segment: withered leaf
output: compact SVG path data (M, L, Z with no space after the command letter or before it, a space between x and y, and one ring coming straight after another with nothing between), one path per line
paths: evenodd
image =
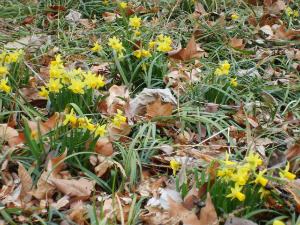
M175 59L182 60L184 61L187 60L200 58L204 55L204 51L202 52L198 52L196 43L194 34L193 34L186 47L186 48L171 51L167 54L169 54L169 56Z
M157 101L151 104L147 104L147 106L146 113L147 111L146 117L150 119L154 118L159 117L169 116L173 114L172 113L171 103L167 103L162 105L160 97L159 99L158 97Z

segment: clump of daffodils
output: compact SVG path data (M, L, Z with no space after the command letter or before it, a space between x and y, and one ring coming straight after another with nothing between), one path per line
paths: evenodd
M73 93L78 94L84 94L87 89L97 89L100 87L104 87L105 83L102 76L98 76L89 71L87 73L80 68L76 70L70 71L65 70L65 68L61 59L60 55L57 55L54 61L51 61L49 73L51 77L46 85L47 89L44 87L41 88L40 96L44 97L49 98L49 93L51 92L55 93L59 93L62 88L66 88L71 89Z
M92 122L91 124L91 119L90 119L86 117L77 117L75 113L73 107L70 112L65 115L65 118L63 122L64 125L69 125L73 128L79 128L85 130L87 129L93 132L94 132L95 137L100 136L100 137L104 137L106 135L104 134L108 132L105 128L106 126L106 124L105 124L101 126L98 122L95 126Z
M267 190L266 187L269 181L265 176L267 169L261 171L257 171L258 166L262 165L262 159L260 158L258 153L254 154L251 150L249 154L245 159L243 163L239 164L235 162L229 160L229 155L226 151L226 160L222 160L220 163L222 165L218 171L217 175L223 180L227 183L234 183L234 187L231 187L231 193L225 196L232 199L236 198L240 201L242 201L247 197L242 193L243 188L247 183L252 184L259 185L260 187L259 191L261 200L265 196L270 195L270 190ZM296 175L289 172L289 162L284 170L280 170L280 178L286 178L290 181L294 181L292 180L295 179Z
M7 93L11 91L11 87L8 84L9 80L8 79L10 64L14 63L18 61L23 52L21 48L19 51L8 52L4 51L0 54L0 91L3 91Z
M215 75L220 76L224 75L228 75L229 73L230 65L226 59L224 62L219 65L219 66L215 71Z
M288 6L285 10L286 13L290 16L294 17L298 17L299 15L298 11L294 10L293 10L289 7Z

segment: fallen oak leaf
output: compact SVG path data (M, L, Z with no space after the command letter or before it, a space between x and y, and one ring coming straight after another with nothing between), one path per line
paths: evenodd
M93 182L88 180L84 178L80 178L79 180L73 180L75 179L70 180L60 179L49 179L55 186L57 189L66 195L68 195L72 197L83 197L80 199L88 199L93 189L94 184L93 183Z
M151 104L147 104L146 112L147 112L146 116L148 119L152 119L152 118L168 116L172 115L172 110L171 103L167 103L162 105L161 99L159 97L155 102Z
M198 52L196 43L194 34L193 34L186 47L186 48L175 50L169 51L168 54L171 57L175 59L186 61L187 60L200 58L205 54L204 50L203 52Z
M243 49L246 44L246 43L247 42L243 43L243 39L238 39L237 37L237 33L233 38L229 40L228 45L234 48L241 49Z

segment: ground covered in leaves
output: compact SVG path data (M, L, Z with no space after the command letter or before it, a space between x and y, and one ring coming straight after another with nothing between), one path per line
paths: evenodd
M201 0L130 1L54 0L5 0L0 2L0 147L0 224L193 224L251 224L300 225L300 181L299 176L300 134L300 35L299 0L225 0L221 1Z

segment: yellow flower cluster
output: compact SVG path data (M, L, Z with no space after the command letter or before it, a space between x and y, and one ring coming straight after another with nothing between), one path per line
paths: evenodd
M293 10L289 7L288 6L285 10L286 12L289 16L298 17L299 15L298 11L294 10Z
M170 44L172 43L172 39L171 41L170 37L166 36L162 34L158 36L159 38L157 42L158 45L157 50L163 52L170 51L172 48L171 49Z
M125 48L123 46L121 41L114 36L112 37L114 38L109 38L109 42L108 45L112 47L112 48L116 50L117 53L119 53L118 57L120 58L123 57L123 51Z
M84 94L86 89L97 89L105 85L105 83L102 76L98 76L90 71L87 73L80 68L76 70L75 68L72 72L66 71L63 64L60 55L56 55L56 60L51 62L50 67L49 73L51 78L50 79L46 86L48 90L44 87L41 88L40 96L46 97L48 100L49 96L49 92L53 92L57 93L64 87L71 89L75 93Z
M94 133L95 137L99 135L104 138L104 134L108 132L105 128L106 126L106 124L105 124L101 126L97 123L96 127L95 125L91 123L91 119L86 118L88 117L83 117L77 118L75 113L73 109L72 108L69 114L66 114L65 119L63 122L64 125L70 124L73 127L71 128L75 128L77 127L83 129L87 129L93 132L96 132Z
M1 55L0 53L0 59L3 64L4 62L8 64L10 64L12 62L17 62L19 58L20 55L22 55L23 51L21 48L19 51L15 51L7 53L6 51L3 51Z
M257 175L256 171L257 167L262 164L262 159L260 158L258 153L254 155L255 154L251 151L247 157L245 157L245 163L242 165L238 165L235 162L229 161L229 155L226 151L226 161L221 161L222 167L218 172L218 176L223 177L221 178L227 182L230 180L235 182L235 187L231 189L231 193L225 197L231 197L232 199L236 198L241 201L245 200L245 195L241 192L243 187L248 181L251 176L252 180L249 184L253 183L262 185L259 191L261 200L265 196L270 195L270 191L265 188L269 180L262 176L266 173L267 169L260 171ZM286 178L292 181L295 179L296 175L289 172L290 165L288 163L284 171L280 169L280 174L279 172L281 178Z
M245 195L241 192L244 186L248 181L250 176L253 175L256 179L249 183L260 183L262 186L258 193L261 193L261 199L265 195L271 194L270 192L264 188L269 181L262 176L267 170L262 171L257 175L255 172L257 166L262 164L262 160L260 158L258 154L254 155L253 152L250 152L249 156L245 157L246 162L242 165L237 165L237 163L229 161L229 155L226 151L226 160L221 162L225 166L220 170L218 172L218 176L220 176L227 182L230 180L235 182L235 187L231 189L231 193L225 197L231 197L232 199L236 198L240 201L243 201L245 199Z
M76 128L87 129L93 132L96 138L99 134L101 136L99 137L104 137L105 133L109 133L108 132L105 128L106 128L106 124L105 124L101 126L98 122L95 126L92 122L91 124L91 119L86 118L88 117L83 117L77 118L76 114L74 112L73 107L68 115L67 113L63 122L64 125L70 124L72 128ZM126 117L122 116L123 113L124 112L118 109L117 112L117 113L112 120L110 124L110 127L113 127L115 125L119 127L120 127L122 122L126 122Z
M7 93L11 91L11 87L7 85L8 81L8 77L5 76L9 74L9 64L13 62L17 62L19 60L20 54L21 56L23 52L21 48L19 51L8 52L4 51L0 54L0 79L1 77L0 84L0 91L4 91Z
M230 67L230 65L226 59L224 62L220 64L219 69L218 67L215 71L215 75L220 76L224 75L228 75Z
M140 58L142 56L152 57L151 53L148 51L143 49L141 50L136 50L133 55L137 57L138 58Z

